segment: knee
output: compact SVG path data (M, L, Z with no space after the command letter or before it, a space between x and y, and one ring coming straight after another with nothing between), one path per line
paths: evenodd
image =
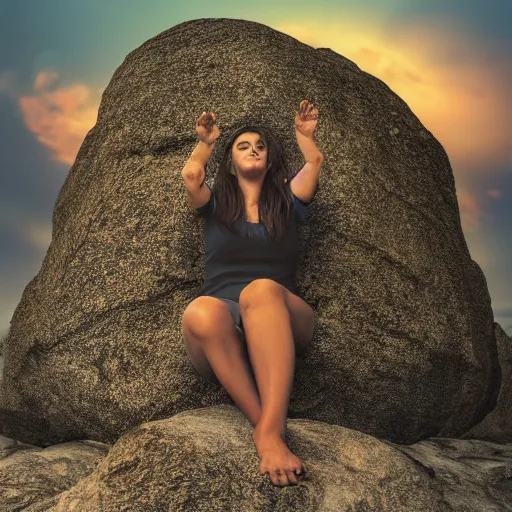
M252 281L243 288L239 296L239 306L244 309L248 306L260 300L264 301L268 300L269 294L282 294L284 297L284 288L274 280L266 278L260 278Z
M226 313L224 304L213 298L205 296L200 296L188 304L182 316L182 333L186 336L193 336L200 339L205 338L218 330L222 327L222 320Z

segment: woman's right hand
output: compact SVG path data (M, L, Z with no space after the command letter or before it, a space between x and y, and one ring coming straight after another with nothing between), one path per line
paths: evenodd
M208 144L210 144L216 140L220 136L220 132L216 124L216 115L212 112L203 112L202 114L196 122L196 131L198 135L198 138Z

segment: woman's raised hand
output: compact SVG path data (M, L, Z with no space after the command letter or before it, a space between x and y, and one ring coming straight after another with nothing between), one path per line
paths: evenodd
M308 137L312 137L312 136L317 124L319 116L318 109L311 103L307 100L301 100L299 111L296 111L295 118L295 127L297 131Z
M198 138L208 144L210 144L216 140L220 136L220 132L216 124L216 115L212 112L203 112L199 118L196 123L196 129L198 136Z

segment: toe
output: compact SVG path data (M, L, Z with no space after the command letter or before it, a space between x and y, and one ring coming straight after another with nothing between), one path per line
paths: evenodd
M271 478L274 484L278 486L282 486L283 487L288 485L288 479L285 472L281 470L270 471Z
M299 479L302 479L306 477L307 475L307 470L303 463L301 467L295 469L295 473Z
M298 480L294 470L287 470L287 476L288 480L291 485L296 485L298 484Z

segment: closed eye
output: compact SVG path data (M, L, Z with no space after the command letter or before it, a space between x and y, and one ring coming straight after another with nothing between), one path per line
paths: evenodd
M243 145L245 146L241 146L240 149L243 149L241 150L249 148L250 146ZM264 149L265 147L266 146L259 144L261 145L256 146L260 149Z

